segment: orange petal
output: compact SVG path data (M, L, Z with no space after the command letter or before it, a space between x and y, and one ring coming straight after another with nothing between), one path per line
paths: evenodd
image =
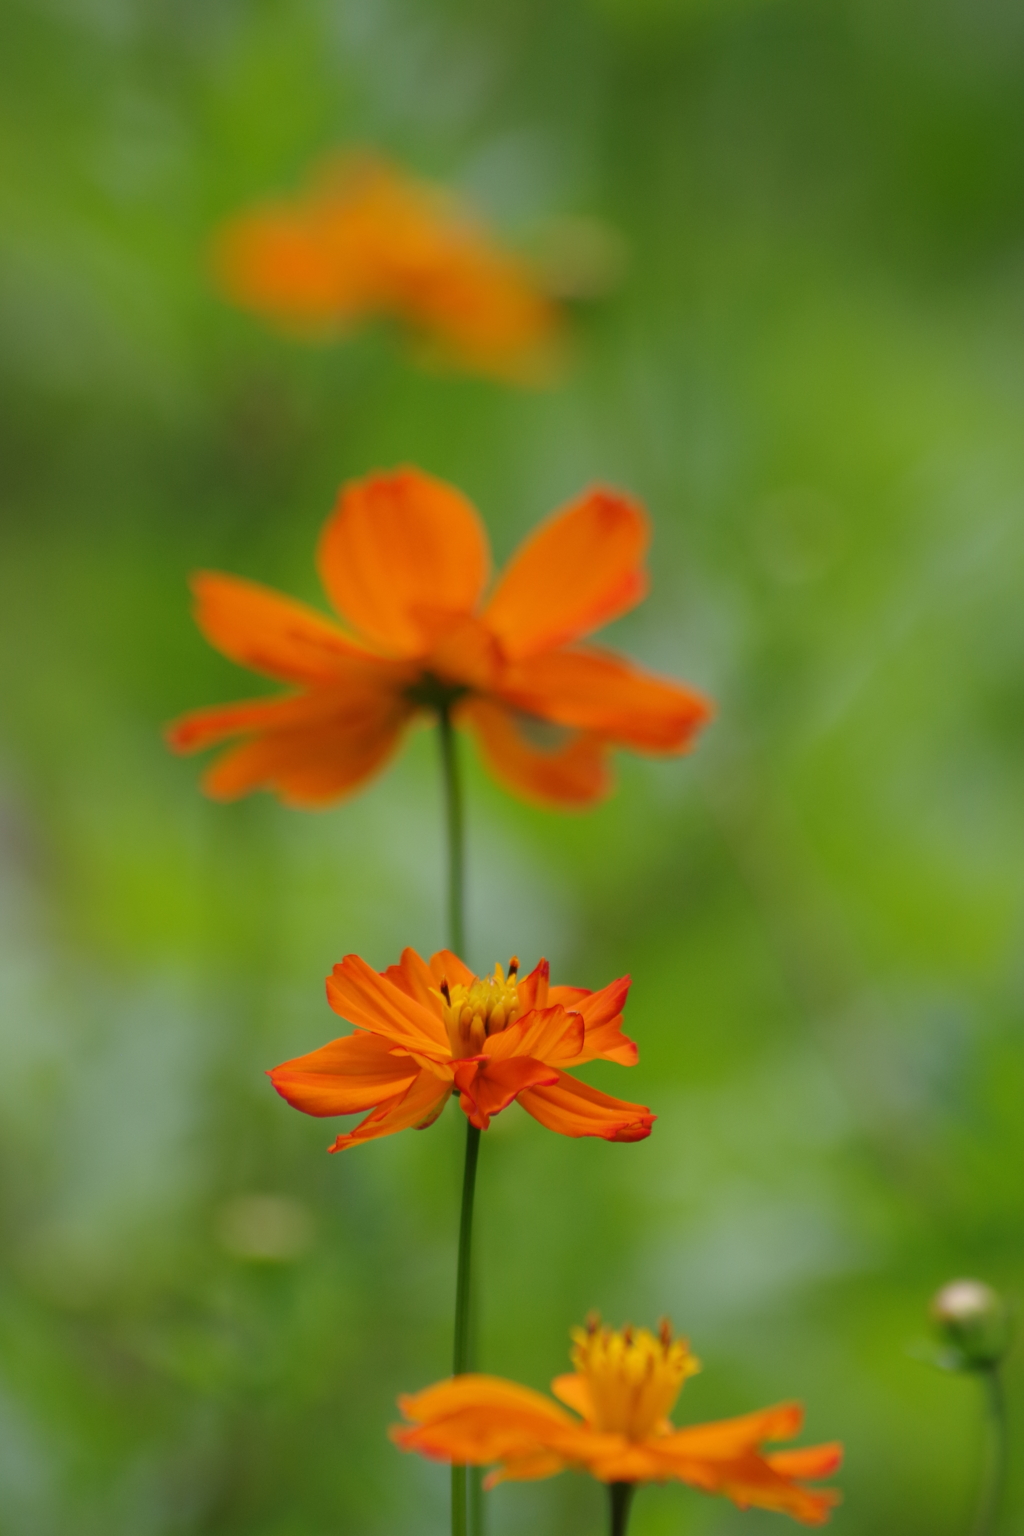
M570 1014L558 1004L548 1008L530 1010L500 1032L490 1036L483 1047L487 1057L493 1060L505 1059L517 1056L532 1056L550 1065L578 1060L584 1043L585 1031L582 1018L577 1014Z
M430 961L430 970L437 986L443 981L468 987L477 979L475 975L458 956L448 949L442 949L432 955Z
M767 1454L766 1459L773 1469L786 1476L804 1479L815 1479L830 1476L840 1468L843 1458L843 1447L838 1441L820 1445Z
M472 1124L483 1131L489 1127L490 1117L502 1111L525 1089L555 1084L558 1074L542 1061L526 1056L518 1056L495 1061L471 1061L456 1065L454 1069L455 1086L460 1090L460 1104Z
M313 1052L286 1062L267 1073L275 1088L288 1103L307 1114L324 1117L365 1111L406 1091L420 1070L410 1057L393 1054L391 1043L377 1036L359 1033L336 1040Z
M279 728L289 717L288 707L300 701L282 700L279 714L275 718L263 717L264 732L237 746L217 759L202 779L205 792L217 800L233 800L259 788L273 791L287 805L314 807L328 804L356 790L384 766L398 748L405 720L389 699L381 698L336 709L330 719L306 726ZM225 711L206 711L179 722L179 740L191 730L194 743L198 734L224 733L256 724L256 713L245 718L234 705ZM311 713L324 714L327 700L311 695L301 701Z
M451 1083L442 1081L426 1070L420 1072L405 1094L388 1100L378 1106L350 1133L339 1135L329 1150L335 1152L409 1128L421 1128L432 1123L440 1113L451 1092Z
M706 1459L712 1458L731 1459L764 1442L791 1438L799 1432L803 1421L803 1407L797 1402L784 1402L750 1414L680 1429L659 1443L667 1451L685 1453Z
M630 1142L646 1138L656 1117L644 1106L613 1098L560 1072L555 1086L527 1090L519 1096L520 1105L544 1126L559 1133L573 1137L594 1136L613 1141Z
M408 947L403 951L398 965L387 967L381 974L390 982L432 1012L436 1012L436 997L437 983L427 963L412 949Z
M521 1006L527 1009L547 1007L549 994L552 990L549 983L550 971L549 962L545 959L541 959L532 971L519 982L518 989ZM551 1001L566 1002L564 997L555 998L551 996ZM574 990L563 988L563 993Z
M586 1420L592 1420L594 1413L593 1399L589 1382L586 1377L576 1372L559 1375L551 1383L552 1392L556 1398L579 1414Z
M296 329L314 331L372 309L372 289L362 252L338 238L329 239L329 231L313 206L276 204L240 216L223 225L212 250L213 270L222 290L234 303Z
M312 609L265 586L237 577L209 571L196 573L190 580L195 599L194 617L204 636L217 650L239 664L280 681L310 685L335 682L347 676L354 660L372 664L375 660L345 635L334 622Z
M514 1462L546 1453L550 1457L566 1450L578 1451L586 1442L587 1432L550 1399L517 1384L493 1377L467 1373L438 1384L416 1395L399 1398L399 1406L412 1424L392 1427L390 1436L401 1447L436 1459L461 1464L483 1465L508 1459Z
M450 1060L451 1050L439 1003L433 1008L411 996L386 977L378 973L356 954L349 954L336 966L327 981L328 1002L333 1010L351 1023L387 1038L402 1047L443 1061Z
M499 692L507 703L526 713L581 730L596 732L623 746L649 753L675 753L689 748L699 729L711 719L713 710L709 700L691 688L642 670L611 652L594 647L550 651L509 667L502 676Z
M635 1043L621 1031L622 1013L632 979L627 976L614 981L598 991L587 993L565 1004L582 1017L584 1024L584 1041L577 1062L581 1064L596 1059L610 1060L622 1065L631 1066L638 1062L638 1051ZM551 990L562 992L561 988Z
M460 707L457 718L473 732L484 761L495 777L514 793L533 803L562 809L581 808L592 805L604 797L611 785L606 746L601 738L545 725L514 713L494 701L476 697Z
M642 564L649 539L649 523L640 503L608 488L594 487L551 517L523 543L500 579L483 616L511 659L518 660L535 655L587 634L633 607L647 591L647 578Z
M368 639L385 651L398 656L423 656L453 619L473 612L486 580L489 560L486 535L474 507L457 489L411 466L346 484L321 535L317 567L333 605Z

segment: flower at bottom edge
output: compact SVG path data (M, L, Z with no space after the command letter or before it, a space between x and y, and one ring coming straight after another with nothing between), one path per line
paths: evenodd
M759 1507L785 1513L807 1525L824 1525L839 1497L837 1490L808 1488L805 1482L830 1476L841 1463L841 1447L835 1443L785 1450L767 1449L772 1443L792 1438L802 1428L802 1406L786 1402L740 1417L677 1429L667 1417L687 1376L700 1369L685 1340L673 1338L667 1323L656 1337L646 1330L609 1330L592 1318L587 1329L574 1331L574 1373L556 1378L551 1387L560 1403L528 1388L497 1377L469 1374L451 1378L398 1401L408 1423L392 1427L391 1438L403 1449L453 1464L492 1465L487 1487L501 1481L542 1479L567 1469L584 1470L603 1483L681 1481L704 1492L723 1495L740 1507Z

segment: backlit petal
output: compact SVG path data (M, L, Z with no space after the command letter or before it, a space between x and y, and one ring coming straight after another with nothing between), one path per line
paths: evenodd
M586 1420L593 1419L594 1407L590 1386L587 1378L576 1371L557 1376L551 1383L551 1391L556 1398L579 1414Z
M787 1476L805 1479L816 1479L830 1476L841 1467L843 1456L843 1447L838 1441L786 1451L770 1453L765 1457L773 1469Z
M473 612L486 580L489 560L485 531L473 506L457 489L412 467L372 475L343 487L334 510L322 533L317 562L323 584L334 606L370 641L394 656L424 655L453 618Z
M292 1106L308 1114L321 1117L363 1112L406 1091L420 1070L410 1057L393 1055L391 1042L376 1036L360 1032L331 1042L318 1050L286 1062L267 1073L275 1088Z
M499 1033L490 1036L484 1046L484 1053L494 1061L515 1056L532 1056L549 1064L561 1064L578 1060L584 1043L585 1029L581 1015L568 1013L559 1004L545 1009L535 1009L526 1013Z
M431 973L435 979L435 985L440 986L441 982L446 980L451 985L461 985L469 987L477 978L461 959L448 949L442 949L432 955L429 964Z
M481 1129L488 1129L490 1117L507 1108L525 1089L555 1084L558 1074L544 1062L528 1056L514 1056L507 1059L465 1062L454 1067L455 1086L460 1090L460 1104L472 1124Z
M327 981L328 1002L335 1012L352 1023L391 1040L397 1045L443 1060L450 1059L451 1050L439 1003L436 1010L412 997L386 977L379 974L358 955L349 954L336 966Z
M511 659L530 657L591 632L634 606L648 590L643 562L649 540L648 518L639 503L623 494L597 486L555 514L524 542L501 577L483 616Z
M255 582L215 572L198 572L190 580L195 599L194 618L209 643L233 661L279 681L310 685L334 682L346 675L346 664L357 658L372 660L334 622L306 605Z
M405 1094L388 1100L377 1107L350 1133L339 1135L329 1150L335 1152L407 1129L429 1125L438 1116L451 1092L451 1083L442 1081L426 1070L419 1074Z
M613 1141L630 1142L646 1138L656 1117L644 1106L613 1098L561 1072L554 1086L527 1090L519 1096L519 1104L546 1128L571 1137L594 1136Z
M598 737L545 725L520 716L491 700L476 697L460 707L457 718L473 732L485 763L499 781L523 798L544 806L567 809L588 807L603 798L611 786L606 744Z
M384 697L367 705L336 711L332 719L306 726L277 728L288 713L283 707L278 718L263 723L272 726L219 757L203 777L203 789L215 800L233 800L257 789L272 790L285 804L312 807L330 804L361 786L389 760L399 745L405 720ZM303 700L312 712L323 714L329 701L318 695ZM214 714L207 712L199 727L210 732L218 723ZM221 714L220 726L245 725L241 717ZM187 720L179 729L187 730Z
M709 721L713 712L710 701L695 690L645 671L611 652L593 647L551 651L510 667L503 673L499 689L502 699L523 712L579 729L598 733L620 745L648 753L676 753L690 747L699 729Z
M635 1042L621 1032L622 1014L631 982L631 978L627 976L614 981L598 991L584 994L565 1004L580 1015L584 1022L584 1039L577 1065L596 1059L604 1059L628 1066L636 1065L638 1052ZM571 989L552 988L552 1002L555 994Z
M389 966L381 974L406 994L433 1012L437 1011L436 989L437 983L427 963L412 949L407 947L403 951L398 965Z

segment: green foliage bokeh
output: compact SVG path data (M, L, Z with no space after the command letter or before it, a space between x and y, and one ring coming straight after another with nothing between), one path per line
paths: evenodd
M565 1364L568 1328L595 1305L613 1322L670 1316L706 1362L679 1414L704 1419L801 1396L811 1436L847 1442L837 1533L965 1531L979 1443L974 1383L943 1377L914 1356L931 1291L958 1272L1020 1290L1024 1151L1024 624L1024 20L1010 0L490 0L0 0L0 914L0 1525L14 1536L322 1536L444 1531L446 1475L387 1445L395 1398L448 1370L461 1119L328 1159L329 1126L289 1111L261 1073L333 1033L321 979L346 950L380 964L442 943L443 854L435 743L422 731L370 792L326 815L203 801L196 766L164 752L162 721L259 686L207 649L189 620L185 577L196 566L234 570L320 603L311 561L317 531L343 478L408 460L457 482L480 506L500 561L539 518L594 478L643 496L656 524L651 598L608 636L640 660L713 692L720 716L692 759L621 762L617 794L594 815L565 819L520 807L468 763L471 960L549 957L558 979L594 987L628 970L639 1068L594 1067L590 1079L659 1113L651 1140L628 1148L553 1137L513 1107L484 1139L479 1206L482 1364L540 1387ZM537 251L566 217L597 220L622 236L628 256L620 289L575 314L573 363L559 388L535 393L421 371L383 327L335 348L297 346L220 304L205 275L210 229L247 200L295 187L317 154L366 143L466 191L513 244ZM600 1490L579 1477L493 1494L491 1533L601 1529ZM753 1536L783 1523L670 1487L637 1500L634 1536ZM1010 1360L1011 1407L1024 1422L1020 1362ZM1019 1459L1007 1530L1024 1511Z

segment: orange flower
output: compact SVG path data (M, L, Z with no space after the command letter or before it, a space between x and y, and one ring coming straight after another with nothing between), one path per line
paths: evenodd
M741 1417L678 1429L667 1419L686 1378L700 1368L684 1339L673 1339L667 1322L656 1337L646 1330L614 1332L591 1320L586 1329L573 1330L575 1372L554 1379L552 1392L581 1417L577 1418L538 1392L499 1378L474 1374L459 1375L398 1401L410 1424L392 1428L391 1437L401 1448L454 1464L497 1465L486 1486L508 1479L542 1479L568 1468L584 1469L603 1483L636 1483L677 1479L708 1493L723 1494L741 1507L755 1506L787 1513L809 1526L824 1524L839 1495L833 1490L811 1490L802 1481L829 1476L840 1465L841 1449L837 1444L767 1452L764 1443L791 1438L801 1430L802 1408L788 1402Z
M197 621L208 640L229 658L297 689L287 697L255 700L191 712L168 728L173 748L186 753L237 737L241 741L215 762L203 781L208 794L225 801L264 787L291 805L317 806L353 792L388 762L412 718L445 710L473 733L488 767L513 791L548 806L582 806L600 799L609 788L608 749L617 745L656 755L684 751L711 714L709 703L693 690L642 671L609 651L576 641L634 606L645 594L648 521L640 504L622 494L595 487L564 508L526 540L482 606L490 559L485 531L473 506L453 487L414 468L402 468L345 485L320 540L318 566L324 588L360 638L308 607L238 577L206 572L193 578Z
M630 982L624 977L596 992L549 984L549 967L544 959L521 981L513 958L506 978L499 964L492 977L478 978L452 952L442 949L427 964L409 947L396 965L379 974L357 955L346 955L326 983L332 1009L356 1026L356 1032L270 1071L275 1088L290 1104L308 1114L327 1117L372 1110L352 1132L337 1136L332 1152L411 1127L422 1128L434 1122L454 1090L471 1124L482 1130L515 1099L542 1125L568 1136L596 1136L623 1143L648 1137L654 1117L644 1106L613 1098L571 1078L564 1070L599 1058L630 1066L637 1061L637 1046L621 1032L622 1012Z
M378 158L358 155L338 158L322 169L305 195L295 201L267 204L226 223L215 245L215 269L229 298L296 331L338 331L373 316L392 316L404 324L441 361L480 374L526 379L541 372L558 332L558 314L524 264L496 247L487 234L448 193L412 179Z

